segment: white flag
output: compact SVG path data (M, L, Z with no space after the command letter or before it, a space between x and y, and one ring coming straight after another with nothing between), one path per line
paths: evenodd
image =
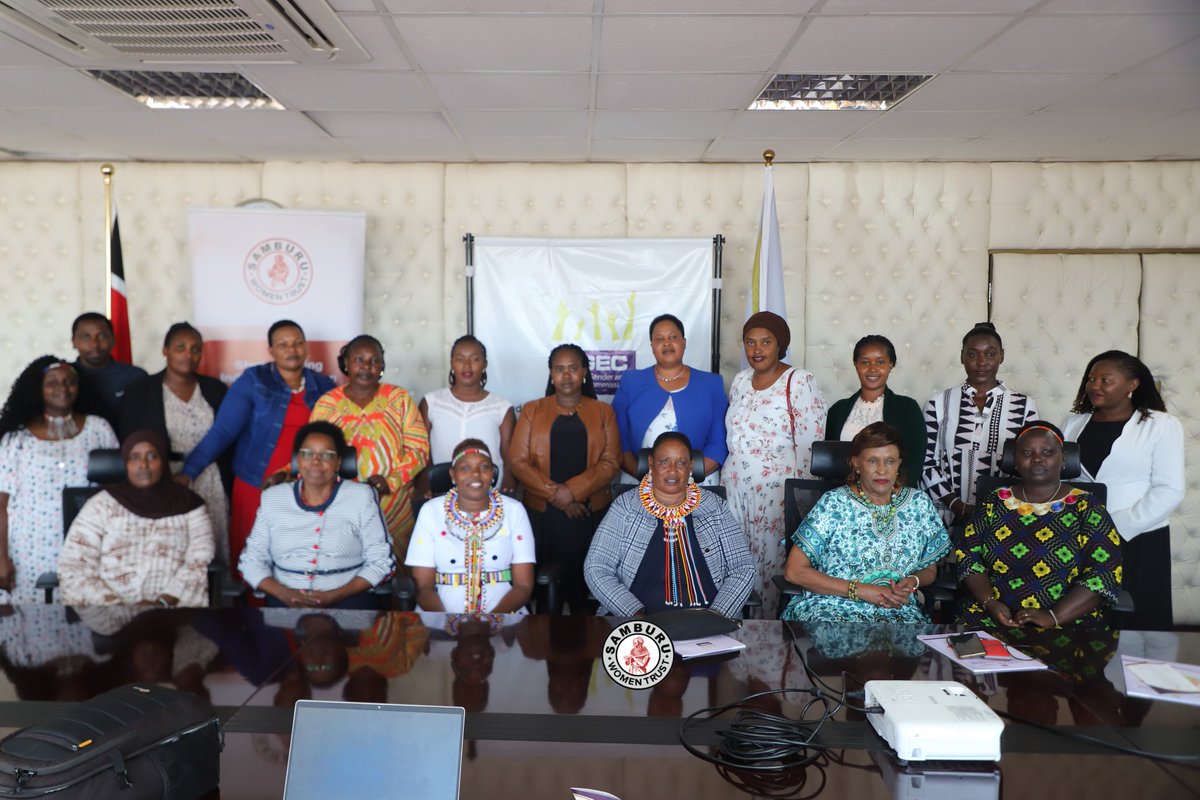
M747 298L746 318L759 311L772 311L787 320L779 228L776 207L772 166L766 166L760 229L754 257L750 291Z

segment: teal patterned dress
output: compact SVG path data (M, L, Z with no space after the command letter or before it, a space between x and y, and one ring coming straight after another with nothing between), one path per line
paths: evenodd
M887 506L877 506L862 499L848 487L840 487L823 495L791 538L818 571L835 578L879 584L900 580L938 562L951 549L948 533L926 494L903 487ZM929 619L914 594L906 605L897 609L881 608L860 600L851 600L846 597L807 592L793 598L782 615L784 619L807 621L879 622L926 623Z

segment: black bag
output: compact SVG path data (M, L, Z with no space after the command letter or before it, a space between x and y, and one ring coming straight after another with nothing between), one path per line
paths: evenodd
M136 800L196 800L218 786L221 739L217 717L211 705L199 697L153 684L124 686L73 706L59 716L21 729L0 741L0 797L38 797Z

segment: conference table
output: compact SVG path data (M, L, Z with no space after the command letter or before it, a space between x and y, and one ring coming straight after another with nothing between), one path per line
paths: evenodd
M70 608L48 605L0 608L0 726L4 733L63 711L67 705L129 682L157 682L202 695L213 704L224 723L225 745L221 760L220 798L280 798L284 783L294 702L300 698L459 706L467 709L462 798L571 798L570 787L591 787L630 800L772 797L881 798L1200 797L1200 768L1131 754L1131 750L1185 758L1200 755L1200 708L1124 695L1118 657L1081 658L1079 668L975 676L915 639L937 627L829 624L809 626L775 620L747 620L732 636L748 646L737 653L679 662L653 689L634 690L614 682L601 667L601 651L617 620L593 617L491 616L343 611L315 614L286 609L169 610L142 608ZM999 763L898 762L858 709L865 680L959 680L1006 720ZM811 765L758 772L719 768L689 752L679 741L686 716L760 693L750 706L792 720L816 718L820 704L809 703L817 690L849 699L815 731ZM1200 630L1120 631L1114 636L1118 652L1200 664ZM684 734L698 752L711 754L733 715L703 715L688 723Z

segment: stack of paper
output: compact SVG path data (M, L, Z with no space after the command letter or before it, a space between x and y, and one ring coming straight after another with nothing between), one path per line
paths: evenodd
M1121 655L1126 691L1128 695L1200 707L1200 666L1169 662L1146 658Z
M959 634L942 634L940 635L924 635L916 637L936 652L949 658L974 674L981 674L1043 670L1048 669L1046 664L1013 648L1009 647L1010 658L998 658L981 656L966 658L958 656L948 638ZM981 640L1002 641L984 631L975 631Z

